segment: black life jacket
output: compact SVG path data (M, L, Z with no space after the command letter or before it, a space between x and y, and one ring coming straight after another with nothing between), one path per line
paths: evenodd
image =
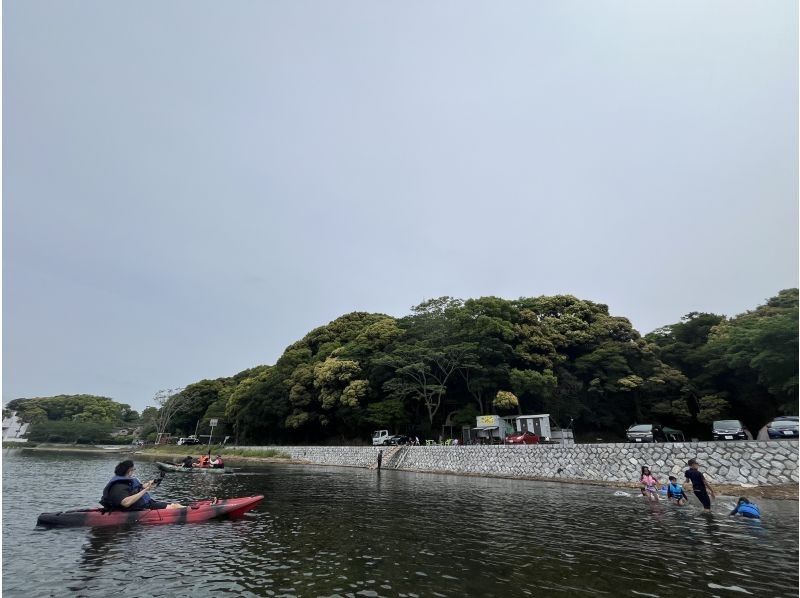
M128 484L129 496L142 490L143 486L137 479L128 477L114 475L104 488L100 502L103 507L110 510L112 509L137 510L146 509L152 500L149 493L145 493L138 501L129 507L125 508L118 504L113 503L110 498L110 490L115 484L122 483Z

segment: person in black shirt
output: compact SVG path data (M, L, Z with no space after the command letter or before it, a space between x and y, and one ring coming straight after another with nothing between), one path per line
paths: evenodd
M689 468L685 473L686 482L692 483L693 492L703 505L705 511L710 513L711 501L709 495L716 499L715 492L709 483L705 480L704 476L699 470L699 465L695 458L688 461Z
M181 464L183 468L191 468L193 465L193 458L190 456L186 456L188 457L184 458Z

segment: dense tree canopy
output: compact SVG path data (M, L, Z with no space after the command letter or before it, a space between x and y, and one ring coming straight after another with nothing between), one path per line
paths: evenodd
M685 404L680 405L695 422L707 424L714 420L729 417L742 419L754 432L779 414L798 414L798 289L788 289L781 292L762 306L730 319L715 314L689 313L681 322L658 330L646 337L656 346L661 360L684 373L688 380Z
M474 425L476 415L491 413L548 413L562 426L573 420L578 433L601 432L619 437L632 422L655 422L682 428L691 435L708 436L708 424L716 418L740 418L755 431L777 414L798 413L798 290L787 289L754 310L732 318L708 313L693 313L642 338L626 318L612 316L604 305L566 295L508 300L492 297L465 300L443 297L423 302L403 318L360 312L345 314L289 346L273 366L261 365L231 377L195 382L168 398L176 408L168 429L176 434L207 433L211 417L221 421L214 438L232 434L238 443L332 443L367 438L373 429L383 428L424 437L437 436L445 426ZM119 422L136 418L135 412L106 398L82 396L15 400L6 407L20 411L25 422L70 418L78 421ZM150 430L158 419L158 410L147 408L140 422Z
M129 405L118 403L109 398L84 394L80 395L62 395L50 397L30 398L23 398L12 400L6 405L6 409L17 412L17 416L22 422L33 423L52 421L67 420L81 422L101 422L116 425L135 422L139 419L138 413L131 409Z
M443 425L473 424L475 415L497 412L549 413L564 426L573 418L578 431L607 431L619 436L633 422L655 421L701 435L713 418L738 416L755 428L776 414L797 411L797 290L788 290L752 312L730 319L714 314L689 314L681 322L658 330L643 339L626 318L610 316L607 306L565 295L509 300L492 297L465 300L442 297L415 306L407 317L395 318L383 314L349 313L313 331L287 349L275 365L247 370L234 378L214 381L217 401L224 402L225 421L239 442L332 442L367 437L372 429L383 428L425 436L437 436ZM210 397L201 393L195 401L197 413L208 407Z

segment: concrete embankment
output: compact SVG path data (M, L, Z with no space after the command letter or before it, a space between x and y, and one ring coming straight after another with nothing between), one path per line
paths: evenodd
M409 471L451 473L455 474L605 483L628 483L638 478L641 465L649 465L657 477L666 481L667 475L675 475L682 482L688 459L695 458L701 463L701 468L713 482L729 485L757 485L761 486L798 485L798 442L779 441L763 441L672 443L640 445L620 444L537 445L366 447L318 447L314 446L236 447L242 451L276 449L286 454L293 460L314 464L359 467L375 467L379 450L383 451L383 468Z
M238 451L236 456L222 450L229 463L297 463L317 465L376 468L379 450L383 453L382 468L404 471L513 478L622 486L634 486L642 465L648 465L659 480L666 481L667 475L675 475L681 483L688 459L695 458L702 464L701 469L722 493L734 495L746 491L747 495L798 499L798 442L779 441L747 441L651 444L645 445L617 444L540 445L371 447L333 446L252 446L226 447ZM136 450L136 458L171 460L186 455L179 446L173 451ZM107 450L87 447L83 450L69 445L38 446L33 450L88 451L110 454ZM277 451L282 457L264 457L264 451Z

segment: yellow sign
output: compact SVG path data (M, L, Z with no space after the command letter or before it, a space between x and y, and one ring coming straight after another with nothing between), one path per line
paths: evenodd
M498 416L492 415L486 415L484 416L479 416L478 419L478 424L481 425L488 425L495 424L496 422L496 417Z

